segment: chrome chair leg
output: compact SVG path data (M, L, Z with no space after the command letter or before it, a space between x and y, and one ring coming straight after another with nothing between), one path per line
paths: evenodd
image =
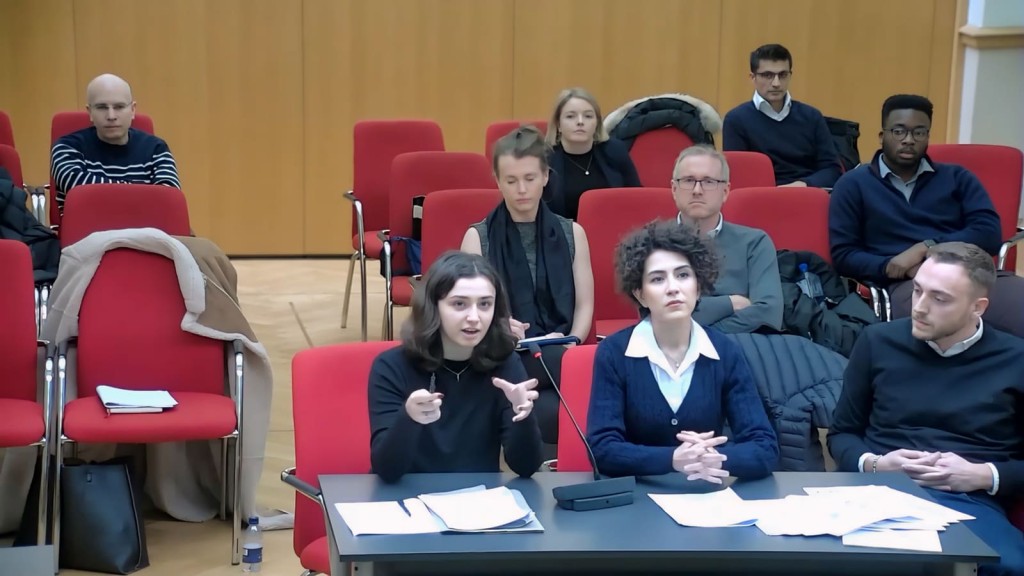
M347 276L345 293L343 299L343 306L341 322L341 328L343 329L347 328L347 323L351 297L352 284L354 273L355 263L360 257L361 252L357 251L350 256Z

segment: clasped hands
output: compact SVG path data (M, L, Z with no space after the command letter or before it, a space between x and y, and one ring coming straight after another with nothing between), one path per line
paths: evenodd
M886 265L885 273L888 278L897 280L911 278L915 276L921 264L926 259L928 248L922 241L913 245L894 257L892 257Z
M986 464L969 462L959 455L949 452L932 452L904 449L898 449L879 457L875 465L876 471L903 471L917 484L942 491L967 493L978 490L990 490L993 482L991 470Z
M495 376L492 380L493 385L502 390L515 412L512 422L517 422L527 418L532 411L534 401L538 398L539 394L535 389L538 384L537 379L530 379L520 383L514 384ZM432 393L425 389L418 389L410 394L405 404L405 409L410 418L419 424L426 425L437 421L441 415L442 400L445 395L436 391Z
M702 479L715 484L721 484L723 478L730 474L722 466L727 457L719 452L714 448L727 442L727 436L714 436L713 432L698 433L690 431L682 431L677 434L677 439L682 443L673 453L672 465L675 470L687 475L687 480L693 480Z

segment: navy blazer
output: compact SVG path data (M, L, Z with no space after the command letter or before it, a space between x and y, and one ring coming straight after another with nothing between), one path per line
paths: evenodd
M602 142L596 143L594 147L594 159L604 175L610 188L627 187L642 187L640 179L636 169L629 155L629 148L622 141L613 139ZM565 169L566 161L564 149L559 145L554 148L549 162L550 170L548 182L544 189L543 197L552 211L561 216L565 217L566 211L562 175Z

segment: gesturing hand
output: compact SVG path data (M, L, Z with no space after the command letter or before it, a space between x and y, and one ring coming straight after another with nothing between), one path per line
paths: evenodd
M980 490L990 490L993 480L991 470L986 464L969 462L955 453L934 453L936 457L934 465L926 465L918 463L903 464L903 469L917 484L940 490L965 493Z
M714 437L713 432L698 433L687 431L683 431L676 435L681 444L673 453L673 468L678 471L687 475L687 480L693 480L702 479L712 483L721 484L722 478L728 476L728 472L722 468L724 462L727 458L724 454L718 453L715 447L727 442L727 437L723 436Z
M534 401L539 397L539 393L534 389L538 384L538 379L530 379L517 384L513 384L503 379L495 377L492 380L494 386L502 390L516 413L513 418L513 422L518 422L528 417L532 410Z
M432 393L424 389L418 389L409 396L405 404L405 408L407 413L412 420L420 424L425 425L435 422L440 418L443 394L439 393Z

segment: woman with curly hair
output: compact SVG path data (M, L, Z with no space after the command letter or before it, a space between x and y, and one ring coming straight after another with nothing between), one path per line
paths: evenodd
M720 483L723 477L756 478L767 476L775 469L779 456L778 442L740 348L717 330L700 326L691 316L700 296L709 292L717 276L717 257L693 231L674 222L653 222L623 239L616 252L616 272L620 290L634 299L644 320L603 340L596 351L588 421L588 438L601 472L612 475L652 475L681 472L689 479ZM727 421L732 437L722 435Z

